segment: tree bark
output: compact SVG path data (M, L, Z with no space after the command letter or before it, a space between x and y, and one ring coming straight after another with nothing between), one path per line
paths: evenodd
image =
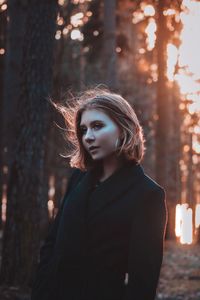
M3 185L4 183L4 173L3 152L3 128L2 130L3 124L3 120L2 122L3 116L3 100L4 82L4 78L5 58L6 56L4 51L4 55L2 52L0 55L0 123L1 121L0 128L0 169L2 170L0 173L0 207L2 208ZM4 49L5 52L6 45L7 33L6 35L7 27L7 19L8 15L7 14L7 10L3 12L1 12L0 25L0 49ZM0 215L0 229L2 226L2 219Z
M108 1L104 0L104 48L103 55L104 65L103 65L105 77L105 82L106 84L110 89L117 90L118 86L117 69L117 63L116 42L116 0L112 0Z
M5 67L4 72L3 91L1 99L2 99L1 120L1 170L5 170L5 166L7 170L1 173L1 186L6 185L9 175L13 144L15 123L13 122L16 110L17 104L17 95L19 95L20 84L19 80L20 74L20 70L22 58L22 43L24 35L24 28L26 17L26 4L22 1L15 0L11 1L8 1L7 17L10 18L6 25L6 32L7 36L5 48Z
M167 235L172 239L176 239L175 232L175 213L176 205L181 202L182 193L181 192L182 185L181 178L180 162L182 149L181 134L181 126L182 120L180 111L179 106L180 99L179 98L179 90L177 84L173 82L173 87L171 91L170 98L170 115L168 127L169 129L168 134L169 132L169 138L170 142L168 146L168 189L167 193L168 197L169 212L168 225Z
M41 238L40 232L44 224L47 224L47 178L45 177L44 166L46 147L46 134L48 127L48 105L47 98L51 92L52 80L53 51L55 31L56 30L57 0L30 0L28 3L27 19L23 44L23 56L20 80L20 94L16 111L15 124L15 150L12 158L8 188L7 217L3 239L3 244L1 274L1 282L11 285L30 285L36 267Z
M167 59L166 52L168 40L168 34L165 17L163 13L165 6L165 0L157 1L157 37L156 41L157 61L158 70L157 91L157 95L156 99L157 109L156 132L155 136L156 144L156 178L160 185L161 185L166 189L167 193L168 210L170 213L169 219L172 219L174 214L174 203L172 203L168 197L168 168L169 138L168 134L169 126L169 104L169 97L167 87L167 78L166 74L167 64ZM171 237L173 229L168 225L172 224L169 220L167 228L166 237L167 239Z
M157 51L158 78L157 85L157 116L156 139L156 177L159 183L165 187L167 186L167 168L168 140L168 136L167 129L169 125L168 123L169 117L169 105L166 82L167 84L166 69L166 50L167 40L166 33L167 33L165 16L163 15L164 5L164 0L160 0L162 1L158 1L157 8L157 41L156 45Z

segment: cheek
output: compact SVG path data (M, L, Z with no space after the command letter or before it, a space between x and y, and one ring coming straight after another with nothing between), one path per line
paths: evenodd
M81 138L82 144L82 146L86 149L87 148L87 144L84 138L84 137Z
M103 144L110 145L116 142L117 137L119 136L117 128L116 128L112 126L109 126L107 127L98 134L98 138L104 142Z

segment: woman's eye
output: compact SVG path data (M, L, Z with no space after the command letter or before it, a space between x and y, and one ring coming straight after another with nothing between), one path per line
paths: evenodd
M104 127L100 124L96 124L92 127L95 129L101 129L99 128ZM85 128L81 128L81 133L84 134L85 134L85 133L87 129Z
M99 124L95 124L94 127L97 128L101 128L101 125Z
M82 135L83 134L84 134L86 130L83 128L81 130Z

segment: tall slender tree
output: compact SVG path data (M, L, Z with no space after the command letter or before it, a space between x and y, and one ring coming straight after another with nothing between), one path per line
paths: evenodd
M167 188L168 186L167 194L169 211L169 215L167 231L167 236L171 239L176 239L175 232L175 218L176 206L181 200L181 177L180 164L182 144L181 141L181 127L182 119L179 107L179 101L180 103L179 95L180 91L179 90L176 82L174 82L171 90L170 97L170 113L168 125L169 131L168 130L170 143L168 145L168 181Z
M169 100L167 88L167 78L166 74L167 64L167 56L166 52L168 39L168 33L166 25L166 19L163 13L165 6L165 0L157 1L157 41L156 45L157 53L158 77L157 86L157 117L156 140L156 176L158 181L162 185L166 187L167 185L167 164L168 142L168 135L167 131L169 116Z
M0 57L0 118L1 122L0 129L0 169L4 171L3 164L3 132L2 128L3 110L3 95L4 85L3 83L5 63L5 54L6 42L7 34L6 36L7 20L7 10L5 10L0 12L0 50L1 48ZM4 180L4 172L0 171L0 207L2 207L3 186ZM2 220L0 216L0 228L2 225ZM1 11L1 7L0 5L0 9Z
M7 217L3 239L2 264L1 267L1 281L8 284L25 285L30 284L37 261L38 252L41 238L40 233L42 224L41 220L47 221L47 181L45 177L44 167L46 134L48 125L48 103L47 98L51 92L52 80L53 50L56 25L57 9L58 5L56 0L30 0L27 4L27 18L23 43L23 56L20 79L21 82L15 121L16 131L15 130L16 138L14 142L15 148L12 160L8 185Z
M3 31L3 27L6 32L6 39L4 47L5 49L5 57L4 61L5 67L3 72L4 76L1 81L2 86L1 91L2 95L1 100L1 107L2 105L1 114L1 150L0 154L1 164L1 170L7 170L1 173L1 187L7 183L7 179L9 175L11 158L12 156L12 145L14 138L14 131L15 125L13 121L16 109L17 103L17 95L19 95L19 86L20 70L22 59L22 44L24 33L24 28L26 17L26 3L21 0L15 0L11 1L8 1L8 9L4 12L8 13L1 17L1 40L5 33ZM0 68L2 73L3 68Z
M174 28L174 32L170 31L167 25L169 21L163 12L170 6L168 0L163 0L155 2L157 21L157 38L156 42L157 60L158 71L157 92L156 102L157 106L156 137L156 175L158 182L165 187L167 194L167 199L169 215L166 238L175 238L175 207L180 198L181 191L180 190L180 167L179 163L181 154L181 150L180 131L181 121L179 107L179 97L177 96L179 93L175 84L170 93L168 86L167 71L167 45L170 41L178 47L180 45L180 41L177 37L177 33L180 33L181 23L170 20L171 24ZM177 1L171 4L177 15L181 10L181 1ZM176 66L176 71L178 70L178 66Z
M104 42L103 40L104 46L104 71L106 83L110 89L117 89L118 85L117 74L117 63L116 42L116 0L112 0L108 1L105 0L104 3Z

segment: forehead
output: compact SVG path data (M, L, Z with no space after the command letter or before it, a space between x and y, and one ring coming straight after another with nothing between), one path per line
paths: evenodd
M89 124L94 121L112 122L113 122L112 120L107 114L100 110L95 109L91 109L83 112L81 116L81 121L80 125L85 125Z

